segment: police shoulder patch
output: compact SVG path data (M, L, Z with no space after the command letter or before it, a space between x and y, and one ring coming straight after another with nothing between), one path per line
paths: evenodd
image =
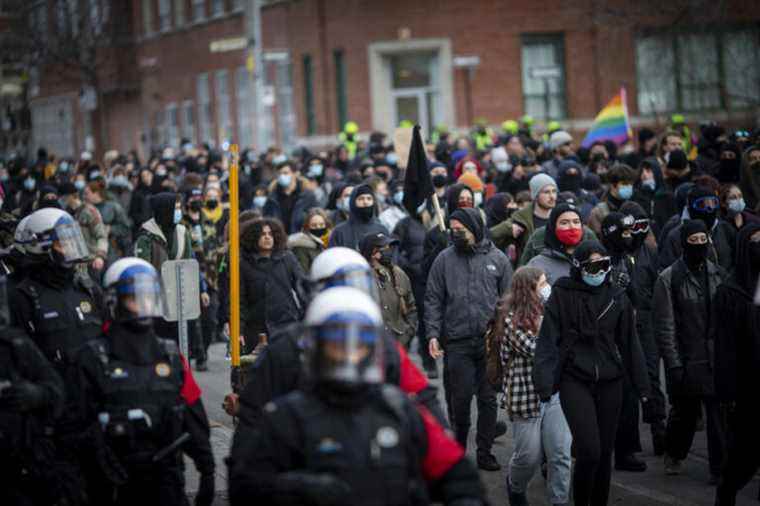
M392 427L387 426L379 428L376 436L376 440L378 444L381 448L392 448L398 445L399 439L399 435L397 430Z
M156 374L160 377L168 377L171 373L171 368L168 363L164 362L158 362L160 363L156 364L155 369Z
M92 310L92 306L90 302L85 300L86 301L81 301L79 306L80 306L81 311L86 314L90 313Z

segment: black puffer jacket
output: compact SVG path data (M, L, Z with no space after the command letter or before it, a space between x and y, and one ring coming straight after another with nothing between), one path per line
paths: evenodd
M536 346L533 379L537 391L541 399L548 398L558 390L562 375L568 374L579 380L586 382L610 381L628 374L632 384L640 396L648 396L650 389L644 356L636 333L633 308L624 291L614 286L607 279L600 287L592 287L583 282L578 267L573 267L570 277L561 278L552 286L552 293L545 309L543 320ZM575 251L574 258L581 262L595 252L606 254L604 249L598 242L586 241Z

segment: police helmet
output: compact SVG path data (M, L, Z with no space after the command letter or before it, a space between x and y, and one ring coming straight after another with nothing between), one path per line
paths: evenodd
M378 291L370 265L364 257L355 250L343 247L328 248L314 259L310 271L310 280L314 289L319 292L332 287L341 286L348 286L356 288L371 296L375 300L379 300Z
M90 258L90 253L78 223L69 213L60 209L50 208L43 208L32 213L25 225L23 235L27 254L38 258L49 256L55 262L61 265L67 266L86 261Z
M104 276L103 285L105 290L107 305L114 321L125 322L134 322L144 326L150 325L154 317L164 316L164 296L158 272L151 264L141 259L133 257L119 259L109 267Z

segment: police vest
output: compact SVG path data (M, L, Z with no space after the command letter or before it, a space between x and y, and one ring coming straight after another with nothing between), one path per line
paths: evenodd
M332 408L314 395L300 391L290 394L285 401L290 411L296 416L303 435L303 464L306 470L317 473L331 473L351 486L353 496L364 506L378 506L426 504L427 499L420 473L420 463L421 449L412 434L413 421L404 409L405 395L393 386L383 385L381 393L355 411Z
M107 443L127 467L150 465L157 452L169 446L180 436L183 424L184 406L180 392L184 381L183 366L176 343L159 338L162 356L149 365L139 365L119 360L112 356L106 339L99 339L86 344L98 361L96 378L90 378L95 384L98 423L106 436Z

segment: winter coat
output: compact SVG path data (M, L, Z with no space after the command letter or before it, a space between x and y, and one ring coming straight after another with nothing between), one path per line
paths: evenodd
M78 208L71 213L80 226L82 233L91 255L100 257L106 259L109 249L108 232L101 215L97 208L88 203L83 202Z
M592 288L580 281L565 276L554 284L550 298L546 305L543 319L536 346L533 373L535 387L541 399L547 399L558 390L563 375L567 374L580 381L591 383L615 380L627 375L640 397L649 396L650 389L644 356L636 332L633 306L623 291L607 282L601 286Z
M425 227L420 221L407 216L398 222L392 234L400 241L397 247L397 256L396 261L397 265L403 269L409 277L413 284L418 282L424 284L426 280L425 272L423 264L424 258L424 244L427 231Z
M538 256L532 258L527 265L530 267L540 268L544 273L547 281L550 285L554 285L556 281L563 277L569 276L572 264L570 256L562 252L549 248L545 248Z
M724 270L729 271L733 268L734 256L734 249L736 238L736 233L734 228L728 223L719 219L711 230L710 234L712 241L709 251L709 259L721 266ZM681 224L670 230L670 232L661 245L658 262L660 266L664 268L673 264L682 255L681 234ZM688 212L685 210L682 219L688 219Z
M602 222L607 215L611 212L617 212L624 201L615 197L608 191L604 196L601 202L594 206L589 215L586 223L597 236L601 236Z
M373 216L370 220L365 222L358 216L356 204L357 192L363 185L358 185L353 191L350 198L350 216L348 220L337 225L333 230L330 236L328 247L341 246L357 250L360 240L368 234L376 234L381 233L387 235L391 234L386 228L377 218L377 204L375 204L375 208Z
M303 232L299 232L288 237L287 247L295 256L299 262L304 273L308 273L314 260L325 248L322 240L310 234Z
M466 339L482 339L489 321L493 315L497 300L509 287L513 272L509 259L486 238L479 243L472 254L464 254L457 251L454 246L447 247L435 260L431 268L427 284L425 302L425 325L428 338L439 338L443 343Z
M534 202L521 209L517 210L510 218L490 228L491 237L497 247L503 251L511 244L515 244L517 251L517 259L522 254L529 239L534 232L535 228L533 217L534 213ZM513 235L512 228L512 224L516 224L524 230L516 239Z
M407 348L416 333L418 320L416 304L410 280L401 268L393 265L391 270L381 266L374 270L375 278L378 288L380 306L387 335L392 336Z
M709 337L711 299L724 278L724 271L714 263L706 261L708 294L705 294L703 286L697 276L704 276L704 270L697 274L688 269L683 259L679 258L673 265L662 271L654 287L653 314L655 336L669 376L668 387L671 395L705 396L714 394L712 360ZM683 380L672 377L673 371L680 368L683 372ZM676 287L672 286L673 275L676 271Z
M298 181L294 194L287 196L283 193L275 180L270 184L269 195L262 212L265 217L272 217L280 220L285 228L287 233L294 233L302 229L304 220L308 210L317 206L317 202L313 192L303 189L304 183L301 179ZM294 198L293 202L289 222L285 223L286 216L283 207L286 198Z

